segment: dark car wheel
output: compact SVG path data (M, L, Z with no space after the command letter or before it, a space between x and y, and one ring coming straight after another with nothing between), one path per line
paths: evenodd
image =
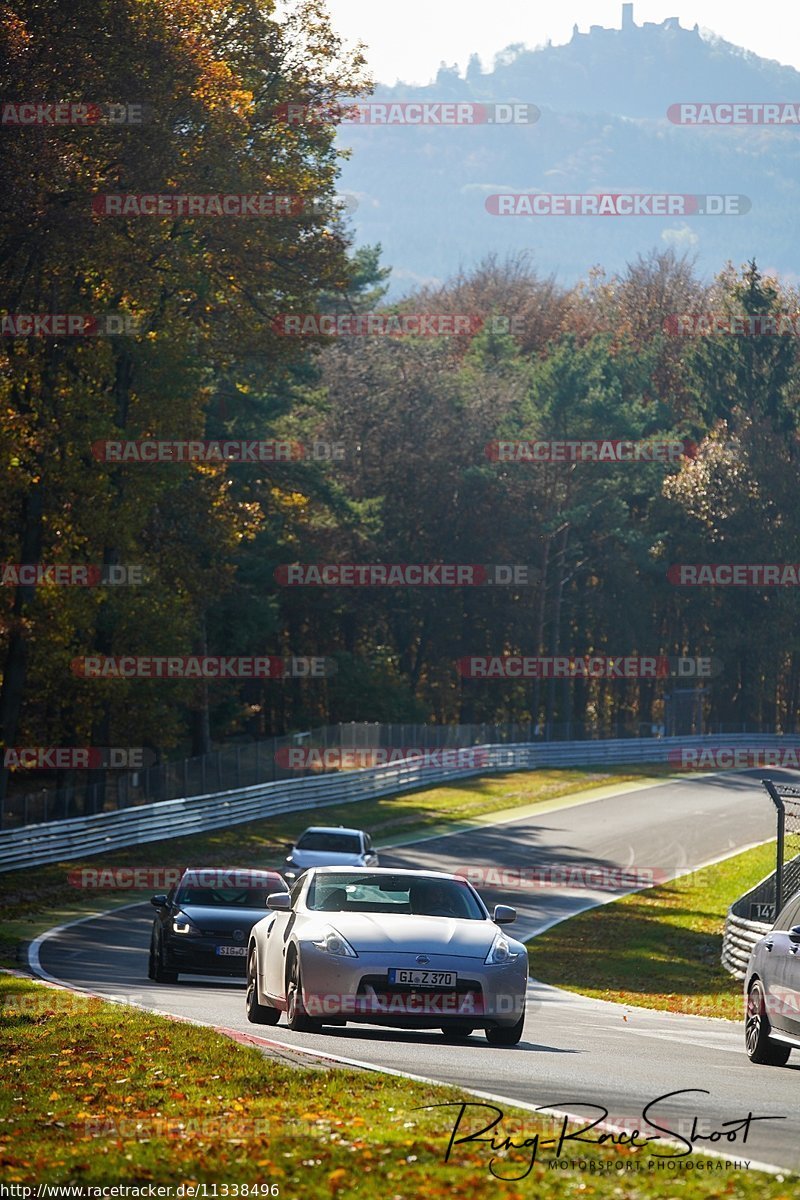
M441 1031L445 1039L449 1041L460 1041L468 1039L474 1033L474 1027L453 1025L448 1027L442 1027Z
M489 1043L493 1045L504 1046L513 1046L518 1044L522 1036L525 1018L524 1012L518 1021L512 1026L494 1026L486 1028L486 1037Z
M308 1016L303 1007L300 966L297 954L293 952L287 970L287 988L286 992L287 1008L287 1024L290 1029L301 1032L318 1032L321 1028L321 1022Z
M267 1025L276 1025L280 1017L280 1010L260 1004L258 1000L256 977L256 963L255 950L251 950L247 964L246 1014L248 1019L251 1023Z
M156 962L155 939L155 931L154 929L151 935L148 962L148 969L147 973L150 980L156 980Z
M162 983L177 983L178 979L178 971L172 968L167 967L164 962L164 956L163 943L157 943L152 947L153 969L153 973L151 977L156 981Z
M784 1066L788 1060L791 1050L789 1046L773 1041L770 1036L771 1027L767 1017L764 988L760 980L755 980L748 991L745 1025L745 1043L748 1056L753 1063L767 1065Z

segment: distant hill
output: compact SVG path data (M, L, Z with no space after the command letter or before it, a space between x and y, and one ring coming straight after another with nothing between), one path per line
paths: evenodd
M373 100L528 102L542 110L538 123L525 126L343 126L338 142L354 152L342 171L341 190L359 199L354 221L358 244L382 242L385 264L393 266L393 298L420 282L442 280L493 251L532 250L541 270L569 284L597 263L613 271L642 251L669 246L697 253L699 269L710 276L730 258L736 265L756 255L761 267L795 280L800 276L800 247L796 234L800 201L800 125L690 128L671 124L665 113L674 102L771 101L800 104L800 72L678 24L677 18L635 26L630 6L623 6L623 27L616 31L593 26L587 34L576 29L568 45L533 49L513 45L497 56L492 72L483 73L474 56L464 74L444 67L427 87L378 87ZM587 192L612 191L745 194L753 203L749 215L736 217L492 217L483 202L493 192Z

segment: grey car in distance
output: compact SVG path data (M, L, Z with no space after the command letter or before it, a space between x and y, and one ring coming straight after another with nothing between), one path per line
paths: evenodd
M370 836L362 830L352 828L319 826L306 829L294 844L287 845L288 855L281 871L290 886L303 872L311 867L332 866L366 866L377 867L380 861L373 847Z
M246 1008L250 1022L275 1025L284 1011L290 1029L307 1032L352 1022L406 1029L440 1028L447 1037L462 1039L482 1028L493 1045L514 1046L523 1033L528 977L527 947L507 935L502 927L516 920L516 910L498 904L491 915L470 883L462 877L429 871L329 867L308 869L287 895L268 896L267 906L273 913L253 926L248 944Z
M785 1065L793 1048L800 1049L800 891L784 906L771 930L758 940L751 953L744 984L746 1006L745 1029L746 1050L753 1063L780 1066Z

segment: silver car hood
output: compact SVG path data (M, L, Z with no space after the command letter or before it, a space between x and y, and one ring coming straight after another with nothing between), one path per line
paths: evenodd
M357 953L421 953L444 954L484 959L491 947L498 928L490 921L458 918L433 917L378 913L319 912L308 915L332 926L347 939Z
M361 853L336 853L329 851L319 851L299 850L295 848L291 853L291 860L297 867L308 868L320 866L363 866Z

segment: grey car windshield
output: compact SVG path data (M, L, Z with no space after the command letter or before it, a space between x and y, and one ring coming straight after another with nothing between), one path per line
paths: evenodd
M356 834L314 831L303 834L297 843L296 848L303 851L340 853L357 855L361 853L361 838Z
M453 917L462 919L485 920L487 916L467 884L456 880L425 878L402 875L373 875L326 872L315 876L309 887L306 903L308 908L314 911L366 913L390 913L415 915Z

